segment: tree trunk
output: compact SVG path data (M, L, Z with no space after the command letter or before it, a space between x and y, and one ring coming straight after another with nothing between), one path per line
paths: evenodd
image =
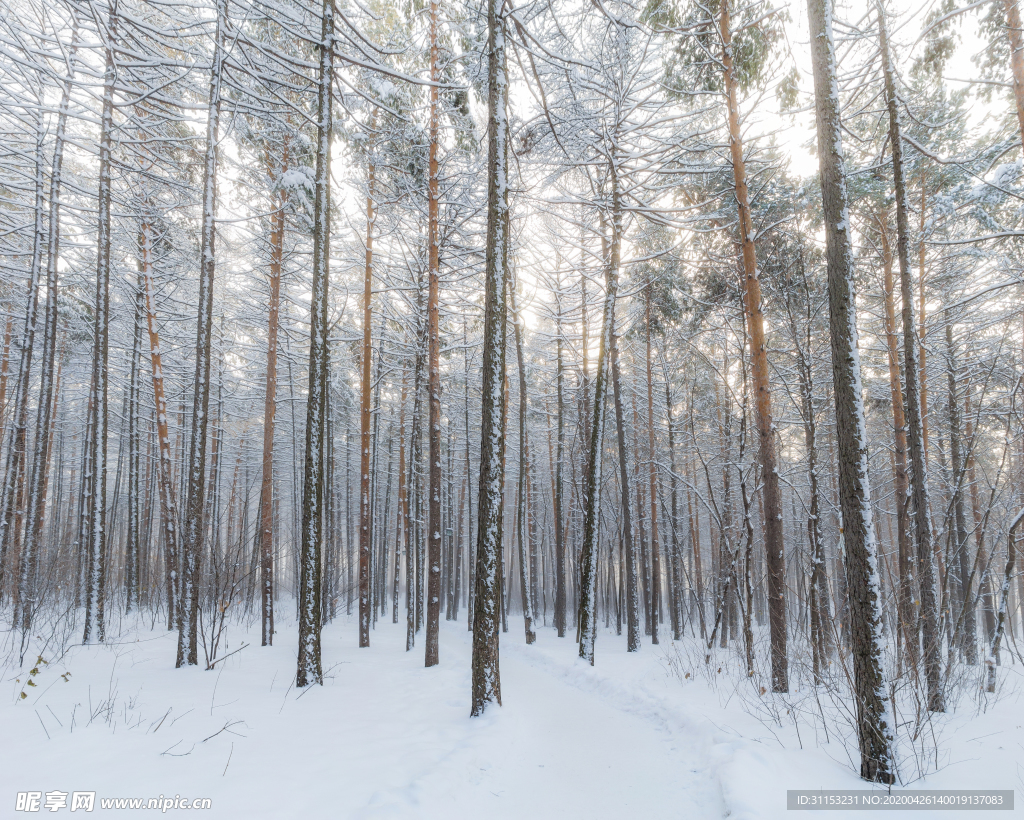
M431 0L429 30L431 86L430 91L428 181L428 286L427 313L428 361L428 436L429 458L427 622L425 645L425 667L437 665L439 661L438 635L441 604L442 515L441 412L441 388L439 368L440 349L439 330L439 179L438 158L439 126L438 83L441 77L438 59L438 1Z
M727 97L731 155L739 217L739 226L743 268L742 284L750 343L751 372L755 399L755 417L758 433L765 517L764 521L772 663L772 687L775 692L788 692L788 674L783 527L771 403L770 382L759 279L754 241L755 233L750 210L740 127L736 82L734 76L729 3L725 0L721 6L721 34L723 42L723 65Z
M657 498L658 492L655 442L651 334L651 284L648 284L645 303L647 404L649 477L650 487L650 522L651 582L651 635L653 644L659 644L658 628L661 606L661 559L659 539Z
M279 328L281 277L286 223L285 212L287 201L287 191L279 187L277 207L271 217L270 246L268 327L261 486L260 492L259 533L261 606L261 646L272 646L274 630L274 506L273 502L274 474L274 442L276 411L278 337ZM286 138L277 169L278 183L289 168L289 144Z
M83 643L104 642L105 635L106 515L106 460L108 420L108 338L111 235L111 178L114 97L116 78L114 47L117 37L117 5L111 5L108 17L103 99L100 132L100 152L98 196L97 271L94 333L92 426L87 444L89 469L86 541L85 545L86 569L85 601L86 607Z
M614 402L618 454L619 458L620 508L625 564L625 602L627 633L627 651L632 652L638 651L641 645L639 619L639 578L636 546L634 541L629 488L628 456L626 442L620 378L618 340L613 328L611 336L610 363ZM613 257L618 260L620 252L617 237L613 236Z
M883 12L879 6L879 35L889 120L889 140L891 148L897 211L897 255L900 269L909 445L911 460L911 483L921 600L922 631L928 696L928 708L932 711L944 711L944 696L941 690L941 669L937 598L932 559L932 530L929 510L920 373L918 365L918 340L915 335L914 309L909 258L909 244L908 207L905 188L899 106L890 59L888 39Z
M816 103L817 136L827 254L827 267L834 391L839 457L839 490L851 614L854 682L862 779L892 784L895 775L891 749L895 726L888 708L883 672L882 601L867 470L867 434L863 402L854 295L854 270L848 197L842 143L831 13L828 0L807 0Z
M1012 81L1016 111L1021 135L1022 145L1024 147L1024 26L1022 22L1019 4L1018 0L1003 0L1006 17L1006 30L1009 41L1011 57Z
M363 337L361 355L359 513L359 623L358 643L361 648L369 647L371 612L370 570L373 540L371 471L372 423L371 401L372 397L372 288L373 232L376 212L374 200L375 167L372 157L368 163L366 213L366 233L363 300Z
M555 555L554 619L557 636L564 637L566 629L566 589L565 585L566 561L563 521L563 469L565 436L564 423L564 368L560 292L556 292L556 415L557 433L556 438L554 503Z
M602 483L602 458L608 372L608 361L614 346L614 317L620 262L622 223L622 212L617 167L618 156L613 156L610 165L610 173L612 204L612 239L606 273L605 296L591 416L588 434L588 453L585 467L584 520L583 541L580 556L578 610L579 656L593 666L597 623L597 565L599 544Z
M530 457L527 430L528 397L523 346L521 318L516 303L515 288L511 287L509 292L513 315L513 333L516 350L519 385L519 473L517 486L516 519L516 533L520 573L521 597L524 619L526 644L532 644L537 639L534 630L534 603L529 577L532 565L527 553L525 542L527 534L527 485L530 466Z
M910 542L909 485L907 470L907 432L900 370L894 294L891 247L887 225L881 218L879 222L884 277L883 289L888 367L893 410L895 500L896 504L899 572L899 584L897 592L897 612L910 668L916 668L918 653L918 625L913 582L915 561Z
M54 376L57 346L60 218L60 201L62 185L62 173L67 121L79 39L78 21L75 15L70 46L67 53L68 68L59 105L54 136L54 149L50 178L46 265L46 280L47 298L44 317L43 344L40 372L39 400L37 406L36 433L29 475L28 515L21 557L18 600L21 611L21 628L29 632L36 601L36 578L37 554L42 541L48 483L54 392ZM21 395L27 398L27 384Z
M954 518L955 553L953 557L958 573L961 593L959 610L954 621L954 639L959 641L962 655L965 661L973 666L977 661L977 634L975 597L972 592L973 566L969 553L969 543L966 525L963 488L966 477L966 467L962 453L961 434L961 420L957 392L956 364L951 316L946 308L945 329L947 350L948 406L950 430L950 448Z
M996 667L999 661L999 653L1004 627L1008 612L1008 597L1015 564L1015 548L1016 532L1024 517L1024 509L1021 509L1010 524L1008 533L1007 550L1007 560L1001 585L999 605L996 618L996 629L988 647L986 658L986 678L985 691L989 693L995 693L996 675Z
M475 581L472 668L472 716L480 716L492 702L500 705L499 646L499 568L502 534L505 434L503 419L505 404L504 384L506 375L505 349L507 274L509 242L508 133L507 111L508 89L504 11L500 0L487 0L488 35L488 211L486 249L480 473Z
M334 59L334 10L332 0L323 0L321 38L318 47L319 61L316 158L313 233L313 269L310 320L310 348L304 466L302 490L299 596L299 624L296 687L300 688L313 683L323 684L320 645L321 557L323 520L324 438L328 392L328 326L327 322L330 238L330 157L333 123L332 114Z
M209 90L208 115L203 183L203 209L197 325L196 360L193 395L193 407L186 489L180 592L179 635L176 666L198 664L198 617L200 570L205 530L206 455L210 389L210 368L212 344L212 326L217 194L216 178L217 174L221 88L229 0L218 0L214 51Z

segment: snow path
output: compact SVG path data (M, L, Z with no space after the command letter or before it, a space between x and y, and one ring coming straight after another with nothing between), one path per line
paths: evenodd
M232 627L224 653L252 644L218 664L216 670L174 669L175 635L144 626L105 646L75 646L62 658L41 665L29 688L26 674L4 671L5 697L0 708L0 818L29 816L11 811L17 791L95 791L98 798L212 798L212 818L383 820L489 818L594 820L638 817L749 820L793 820L785 808L786 789L862 789L841 738L823 733L802 717L798 733L782 701L778 723L765 716L773 697L759 701L748 685L706 669L694 644L643 645L637 654L626 653L624 638L600 631L594 668L577 659L573 638L557 639L552 629L539 629L537 645L524 646L521 620L513 618L501 641L502 706L477 719L469 718L471 640L464 623L441 622L440 667L423 668L422 633L413 652L405 652L405 625L379 621L368 650L356 647L355 621L343 617L323 631L324 686L295 691L295 627L282 621L273 648L260 648L258 631ZM912 788L1016 788L1019 800L1024 792L1024 675L1012 664L1001 668L1003 695L983 709L968 695L934 727L942 738L940 769ZM950 818L948 812L887 813L892 818ZM97 814L154 816L153 811L101 810ZM878 817L875 813L845 812L843 820Z
M326 685L298 692L287 683L294 674L294 642L287 623L276 636L280 645L267 650L254 645L218 665L217 671L173 670L174 636L145 631L112 647L76 647L58 663L42 667L28 699L18 702L24 683L9 679L10 695L3 722L19 740L0 751L0 806L14 800L17 790L94 790L101 797L211 797L211 818L448 818L614 818L663 815L669 806L675 817L720 818L726 814L721 788L710 765L706 732L692 731L645 694L604 676L600 664L616 659L650 670L651 651L628 658L609 641L600 644L596 670L576 660L574 642L542 629L537 646L525 647L520 634L503 634L501 663L503 706L478 719L469 719L470 641L464 623L442 623L441 667L423 669L422 643L406 654L404 624L378 623L369 651L355 648L354 629L344 622L328 626L322 638ZM242 634L231 635L231 650L241 644Z

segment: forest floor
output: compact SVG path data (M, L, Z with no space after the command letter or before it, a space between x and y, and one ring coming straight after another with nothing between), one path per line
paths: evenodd
M694 643L644 645L638 654L626 654L624 638L602 632L593 669L578 661L572 636L559 640L552 629L540 629L536 645L524 645L521 619L513 618L501 644L502 707L474 720L469 718L471 640L464 623L442 622L439 667L423 669L422 634L414 651L405 652L405 624L377 623L370 650L356 648L354 621L343 617L323 630L324 686L295 691L295 625L282 621L273 648L260 648L258 631L231 627L222 655L250 644L212 669L173 669L175 636L140 623L103 646L74 647L30 677L9 667L2 674L7 694L0 703L0 818L27 816L12 810L18 791L96 792L96 813L122 816L147 813L101 808L102 798L211 798L210 818L587 818L781 818L786 816L786 789L860 788L841 731L806 716L808 693L783 699L760 694L726 663L722 673L706 668ZM1003 694L988 704L968 695L928 731L935 733L939 770L911 787L1016 789L1017 814L1024 817L1024 682L1019 665L1002 667ZM923 819L933 812L896 812Z

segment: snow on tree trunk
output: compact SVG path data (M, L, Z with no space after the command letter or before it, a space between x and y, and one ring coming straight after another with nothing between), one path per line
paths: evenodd
M507 271L509 253L508 82L506 55L506 21L501 0L487 0L488 37L488 153L487 168L488 186L486 243L480 473L475 580L472 667L472 716L479 716L493 703L500 705L499 644L500 601L499 580L502 536L505 435L504 423L506 363L505 350Z
M193 387L193 408L185 491L186 497L182 543L179 615L179 634L176 666L198 665L198 620L200 569L205 529L206 458L210 384L217 197L217 175L221 89L229 0L217 0L213 56L209 87L207 127L204 160L202 218L195 372Z
M300 688L315 683L322 684L321 644L321 557L323 528L324 452L328 383L328 291L330 240L330 166L333 123L332 113L334 64L334 10L332 0L324 0L322 8L322 24L318 55L319 64L318 81L315 192L313 227L313 269L310 322L309 387L307 398L305 449L303 472L299 567L300 572L298 606L299 624L296 687Z
M921 371L918 358L918 339L915 333L914 308L909 257L909 210L905 186L899 105L891 63L884 15L879 5L879 34L889 122L889 141L891 150L897 214L897 255L900 272L909 448L911 461L911 481L918 574L921 594L921 626L928 697L928 708L932 711L945 711L941 678L941 636L939 631L938 602L932 552L933 537L931 524L921 396Z
M867 438L858 347L852 244L845 165L841 135L839 98L829 0L807 0L815 91L818 149L825 226L833 374L839 461L839 487L850 611L854 683L862 779L892 784L895 774L892 750L895 726L889 709L883 669L885 648L883 637L881 587L868 479Z

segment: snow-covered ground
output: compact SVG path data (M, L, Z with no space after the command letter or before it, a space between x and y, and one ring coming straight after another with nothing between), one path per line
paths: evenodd
M469 719L470 641L464 622L441 624L441 666L423 669L422 642L407 654L404 624L378 623L370 649L357 649L354 623L341 619L323 631L324 685L297 692L291 684L295 666L294 624L281 623L274 648L259 648L258 629L248 635L234 627L227 651L252 643L211 670L173 668L174 636L142 626L103 646L74 647L62 658L40 666L30 688L23 672L5 671L6 694L0 707L0 817L27 817L14 810L17 792L97 792L95 813L128 816L154 812L101 809L103 798L211 798L210 818L686 818L784 818L787 789L861 788L842 742L809 719L789 720L784 709L808 693L777 701L723 675L711 684L694 647L666 643L628 655L623 638L600 634L594 669L577 660L574 642L541 628L536 645L524 646L520 622L514 619L500 646L503 705L480 719ZM1019 667L1005 666L999 674L1004 693L983 710L977 697L963 696L953 712L937 723L940 770L913 788L1016 789L1019 816L1024 816L1024 688Z

